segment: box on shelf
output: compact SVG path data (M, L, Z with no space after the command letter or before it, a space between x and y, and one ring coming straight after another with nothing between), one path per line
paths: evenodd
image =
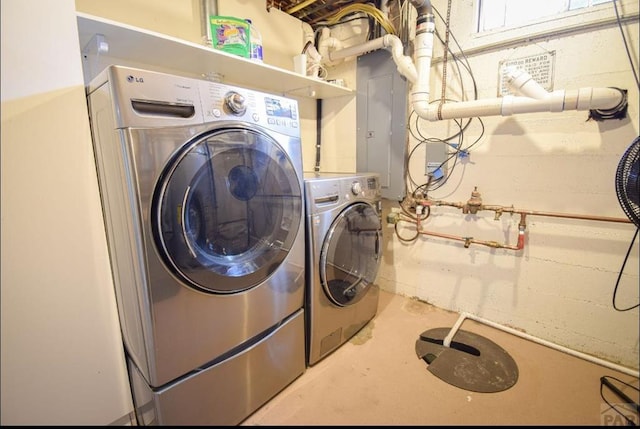
M250 25L246 20L238 18L226 16L212 16L208 19L211 27L212 43L214 48L246 58L250 58Z

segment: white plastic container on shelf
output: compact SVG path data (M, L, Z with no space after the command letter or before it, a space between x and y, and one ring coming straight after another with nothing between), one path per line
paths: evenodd
M249 31L250 37L250 51L249 58L254 61L263 62L263 52L262 39L261 34L255 25L253 25L251 19L244 19L249 23L250 27Z

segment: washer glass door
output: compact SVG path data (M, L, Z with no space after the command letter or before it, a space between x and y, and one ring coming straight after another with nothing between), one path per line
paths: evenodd
M285 259L298 232L302 216L302 194L298 176L291 160L274 139L255 130L240 128L224 128L197 137L176 154L165 170L156 188L152 210L154 234L161 255L174 274L193 287L210 292L225 293L241 292L259 284L272 274Z
M376 277L381 258L380 250L381 224L377 211L369 204L360 202L351 205L342 211L333 222L327 234L321 250L320 261L320 272L321 282L326 293L332 302L340 306L346 306L354 304L364 297Z

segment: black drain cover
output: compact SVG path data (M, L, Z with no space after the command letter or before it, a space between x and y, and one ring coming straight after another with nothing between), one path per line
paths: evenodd
M509 389L518 381L518 368L515 362L507 352L499 346L485 337L463 330L457 330L448 348L443 345L444 338L451 332L451 328L433 328L422 333L416 343L415 349L419 358L427 362L429 371L447 383L466 390L484 393L493 393Z

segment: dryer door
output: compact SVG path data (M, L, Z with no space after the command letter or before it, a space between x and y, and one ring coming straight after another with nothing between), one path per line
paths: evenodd
M273 273L286 257L297 234L301 220L303 199L299 180L292 161L274 139L255 130L239 128L222 128L196 138L177 153L165 169L155 190L152 210L154 237L165 262L177 276L193 287L209 292L222 293L240 292L256 286Z
M339 214L330 227L322 247L320 257L320 276L323 287L330 300L340 306L348 306L356 303L365 295L376 277L381 258L380 250L381 224L377 211L369 204L362 202L350 205Z

